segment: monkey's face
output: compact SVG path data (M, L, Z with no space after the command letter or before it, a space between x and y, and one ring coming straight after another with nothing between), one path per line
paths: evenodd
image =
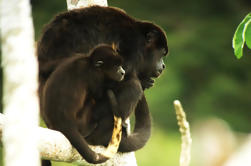
M148 58L145 58L144 61L144 67L141 73L139 73L139 79L141 80L141 84L143 88L144 89L149 88L153 86L155 81L154 82L154 78L155 78L159 77L165 68L165 65L163 60L164 56L165 54L166 56L166 51L163 51L166 49L162 48L164 49L160 49L152 50L152 52L148 52Z
M141 79L142 85L144 88L148 88L154 85L154 79L155 78L159 77L165 68L166 67L164 63L163 58L167 55L168 51L167 43L166 38L162 30L161 30L157 28L152 24L150 24L151 28L145 34L145 41L143 54L144 58L144 61L143 65L139 74L139 78Z
M94 60L94 65L100 72L104 73L105 77L115 81L121 81L123 80L125 75L125 71L122 67L123 60L121 56L119 56L117 51L115 50L115 46L112 45L112 46L104 44L97 46L93 51L91 55L93 62Z
M103 72L105 76L106 77L112 80L117 81L121 81L123 80L125 75L125 71L122 66L121 64L115 63L116 62L115 59L111 59L111 57L109 62L105 62L108 60L98 60L95 64L96 68L97 68L101 71L99 72ZM114 63L114 64L112 63L113 61Z
M164 63L163 58L167 55L168 51L167 45L163 42L162 43L158 33L157 31L155 35L154 32L151 32L150 32L149 36L146 42L144 53L144 72L150 77L155 77L153 78L159 77L162 72L165 68L165 64Z
M121 81L123 80L125 75L125 71L122 66L121 64L115 63L117 61L114 59L108 58L110 59L108 63L107 61L106 63L107 59L103 60L99 60L95 63L95 67L99 69L99 71L104 73L105 77L106 77L112 80L117 81Z
M152 60L153 64L152 62L152 68L153 70L151 74L152 77L159 77L162 72L165 68L166 67L164 62L163 59L165 55L166 57L167 52L165 48L161 48L161 49L154 50Z

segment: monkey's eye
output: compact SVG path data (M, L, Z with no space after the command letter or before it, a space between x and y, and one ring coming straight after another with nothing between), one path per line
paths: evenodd
M96 67L100 67L104 62L100 60L101 61L97 61L95 64Z
M116 50L115 50L117 55L121 54L121 49L119 45L117 45Z

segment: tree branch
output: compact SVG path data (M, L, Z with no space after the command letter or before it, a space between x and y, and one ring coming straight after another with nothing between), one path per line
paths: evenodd
M79 165L92 166L94 166L94 164L90 164L84 160L81 156L76 150L70 143L66 137L60 132L45 128L39 127L35 128L35 133L39 139L38 140L38 148L42 157L42 158L57 161L61 161L66 162L75 163ZM97 164L96 166L110 166L114 165L119 166L136 166L136 160L134 156L134 153L116 153L115 156L106 162L101 164ZM106 148L101 146L90 146L94 151L100 153L104 153L106 150ZM2 131L2 127L5 122L5 115L1 114L0 115L0 136Z

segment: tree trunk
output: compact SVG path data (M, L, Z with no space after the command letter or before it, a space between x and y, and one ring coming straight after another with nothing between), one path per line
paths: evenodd
M2 137L3 135L4 153L4 161L6 166L18 166L22 165L29 166L35 166L39 165L39 153L37 149L37 136L35 128L38 126L38 110L39 110L37 93L38 79L37 80L38 65L35 57L34 44L34 36L33 25L31 15L30 0L0 0L0 10L2 50L3 83L3 109L5 116Z

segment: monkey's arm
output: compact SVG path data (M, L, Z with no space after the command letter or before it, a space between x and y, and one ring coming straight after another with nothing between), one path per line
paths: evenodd
M142 97L143 93L144 94L139 80L135 75L134 77L120 84L120 86L117 91L114 91L117 101L118 105L118 109L115 111L113 111L114 114L119 117L122 117L123 121L126 120L135 109L139 101Z
M128 152L135 151L141 148L145 145L149 138L151 134L151 119L149 109L146 100L145 96L143 95L142 99L139 101L135 111L135 122L136 122L134 130L131 134L127 136L125 135L122 136L121 142L119 147L119 151L122 152Z
M149 138L151 134L151 119L149 109L146 100L145 96L143 95L141 99L139 101L135 110L135 122L136 122L134 130L132 134L128 135L124 133L123 133L119 148L120 153L121 152L128 152L135 151L141 148L145 145ZM108 118L108 116L101 118L103 119L99 121L100 124L98 129L93 133L95 137L91 136L90 138L100 138L102 137L107 139L101 139L105 141L103 142L94 142L98 144L100 144L98 143L104 144L107 142L110 135L107 128L105 130L104 126L108 127L112 119ZM108 91L108 96L112 107L112 111L114 112L118 109L119 105L118 104L115 96L112 91ZM97 137L99 133L100 134L99 137ZM110 131L111 129L111 124L110 126Z
M102 145L106 146L108 143L112 133L113 125L113 115L117 116L118 117L122 117L123 120L127 119L132 111L134 111L137 105L143 94L143 91L141 87L140 83L138 79L131 79L124 82L120 83L118 88L116 88L120 90L114 90L113 93L114 91L115 100L112 99L107 96L103 99L97 102L93 110L93 118L98 124L97 128L88 136L86 138L89 144L98 145ZM112 101L116 101L115 108L111 102Z

